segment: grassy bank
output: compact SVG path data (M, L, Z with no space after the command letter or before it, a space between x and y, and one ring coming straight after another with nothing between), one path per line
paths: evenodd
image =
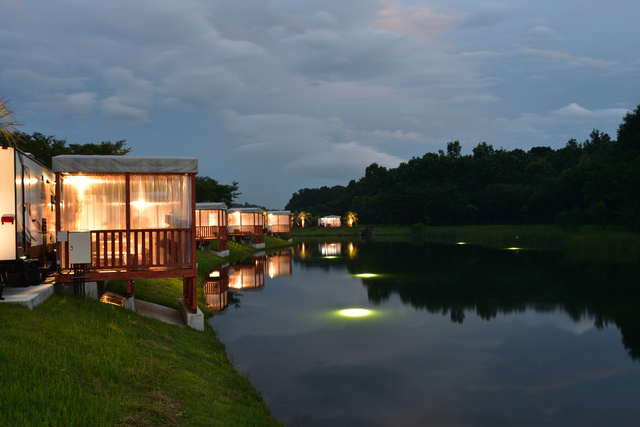
M485 226L443 226L425 227L420 233L414 233L413 227L387 226L374 226L373 236L376 241L418 239L428 242L453 244L460 242L475 244L480 244L491 247L517 246L528 247L561 249L583 251L632 252L640 253L640 236L631 233L619 227L610 226L603 230L596 230L591 227L583 227L580 231L573 233L568 232L556 225L487 225ZM342 238L348 237L342 230L353 230L351 236L358 237L360 228L354 229L297 228L293 230L294 237L305 238L321 237L325 239L331 236Z
M173 325L126 310L88 299L55 295L32 311L19 305L4 304L0 311L0 426L104 426L119 425L142 426L172 425L185 426L268 426L282 425L271 416L261 396L249 380L235 370L213 329L206 327L204 333ZM174 279L148 281L136 280L136 298L177 308L177 298L182 297L182 281ZM234 263L258 251L230 242L230 257L224 258L198 251L199 286L209 272L229 262ZM287 241L266 237L266 251L275 251L291 245ZM206 307L200 285L199 305L207 318L210 313ZM110 290L119 291L124 283L112 282L107 285Z
M331 236L359 236L362 227L357 226L355 227L303 227L305 228L296 227L292 229L292 237L308 237Z
M203 332L168 324L119 308L88 299L55 295L31 312L23 306L4 304L0 311L0 426L106 426L117 425L143 426L174 425L191 426L280 425L271 416L261 397L249 380L236 372L212 329L208 328Z

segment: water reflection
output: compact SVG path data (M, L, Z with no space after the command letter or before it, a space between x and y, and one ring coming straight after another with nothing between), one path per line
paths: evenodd
M638 263L614 263L594 260L592 255L585 261L575 261L575 253L569 256L559 251L497 250L475 245L424 244L420 247L401 243L366 243L358 242L359 256L352 259L337 258L328 263L315 257L295 258L303 269L343 270L359 278L366 289L369 301L376 305L382 305L396 294L404 304L416 309L449 316L453 323L463 323L467 312L472 311L485 320L494 319L498 316L519 313L531 310L541 313L565 312L575 323L590 321L598 329L614 323L622 332L624 345L633 359L640 359L640 314L634 302L640 300L640 288L637 284Z
M320 253L324 256L337 256L342 254L342 244L340 243L328 243L324 242L326 243L320 243L319 246Z
M640 316L636 307L640 294L637 283L638 263L613 263L577 260L562 253L489 249L474 245L450 245L374 242L352 242L357 256L346 256L349 242L342 242L340 256L326 260L322 245L307 243L292 251L293 260L285 275L275 274L263 293L245 293L242 309L215 321L221 338L236 363L248 372L276 417L288 425L323 426L458 425L473 426L496 425L604 425L635 426L640 416L635 400L640 391L640 365L632 361L639 356ZM263 272L272 271L268 255Z
M274 254L267 256L268 272L269 277L273 279L274 278L280 276L290 276L292 273L292 250L285 251Z
M265 283L265 256L259 256L241 262L230 267L229 274L229 287L238 290L261 290Z
M218 312L223 312L229 307L229 297L228 293L229 283L229 267L228 265L218 270L210 273L208 280L204 284L204 293L207 306L211 311Z

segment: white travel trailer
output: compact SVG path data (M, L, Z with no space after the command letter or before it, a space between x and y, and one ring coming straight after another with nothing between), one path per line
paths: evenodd
M4 284L23 286L39 284L43 276L41 267L45 267L55 259L54 247L56 242L55 223L55 174L40 161L29 154L12 147L0 146L0 153L0 275Z

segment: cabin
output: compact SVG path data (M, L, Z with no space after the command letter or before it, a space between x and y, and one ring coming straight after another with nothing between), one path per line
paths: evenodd
M262 208L231 208L227 210L228 218L228 235L235 240L256 248L264 248L264 217Z
M198 169L198 159L185 157L150 157L128 156L64 155L54 157L52 163L56 181L56 216L58 273L56 277L56 284L74 283L74 292L87 281L94 282L113 280L127 280L126 300L131 300L128 308L133 308L134 279L182 278L184 299L180 299L180 310L188 325L200 329L185 318L195 314L197 325L202 314L197 307L196 221L195 214L195 179Z
M318 219L318 226L321 227L341 227L341 217L336 215L327 215L329 216L322 217Z
M292 241L291 230L291 211L266 211L265 222L267 232L271 234L278 235L282 238L286 238L290 242Z
M223 203L196 203L196 241L202 246L206 245L209 246L212 241L218 242L218 250L212 252L221 257L227 257L229 253L227 242L228 230L227 206Z

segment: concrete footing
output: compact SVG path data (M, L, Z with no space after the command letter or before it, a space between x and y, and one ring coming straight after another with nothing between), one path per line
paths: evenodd
M95 300L99 300L105 291L105 282L85 282L81 294L87 297ZM77 285L73 283L56 283L53 286L56 294L60 294L64 295L73 296L75 295L76 287Z
M188 304L184 298L179 298L179 310L182 317L186 325L190 327L199 331L204 331L204 315L198 307L197 309L197 313L192 313L190 308Z
M44 283L36 286L26 287L13 287L5 286L2 293L3 300L0 300L1 303L9 303L18 304L26 307L30 310L41 304L54 294L54 288L52 283Z

